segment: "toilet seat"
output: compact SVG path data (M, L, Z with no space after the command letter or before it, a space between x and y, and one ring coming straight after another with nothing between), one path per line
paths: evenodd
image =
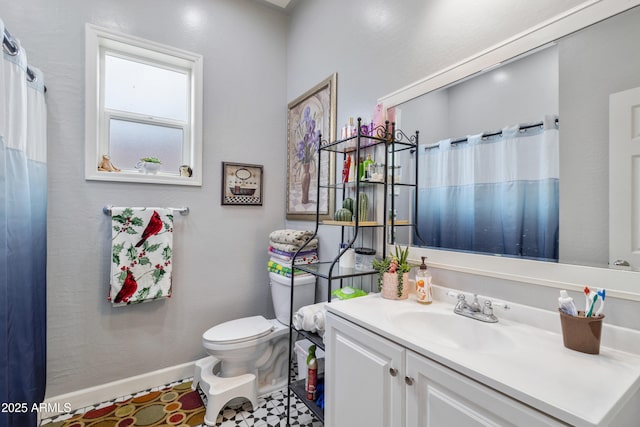
M207 330L203 335L203 340L209 343L216 344L232 344L255 340L270 334L275 328L274 324L262 316L254 316L228 321L215 326Z

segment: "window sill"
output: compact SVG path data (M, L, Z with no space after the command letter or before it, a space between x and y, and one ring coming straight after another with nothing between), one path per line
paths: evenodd
M201 177L195 175L191 177L186 177L168 174L164 174L160 173L156 174L145 174L137 172L127 172L123 171L119 172L108 172L94 171L96 172L86 174L85 179L87 180L100 181L123 182L158 184L180 185L191 186L201 186L202 184Z

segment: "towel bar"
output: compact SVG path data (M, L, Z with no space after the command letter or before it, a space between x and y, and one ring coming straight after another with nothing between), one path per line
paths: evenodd
M189 207L173 208L170 207L169 209L182 215L188 215L189 213ZM112 205L108 205L104 207L103 208L104 215L105 214L110 216L112 212Z

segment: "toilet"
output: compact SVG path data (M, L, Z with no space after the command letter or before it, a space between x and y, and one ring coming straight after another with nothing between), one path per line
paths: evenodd
M267 319L262 316L253 316L232 320L216 325L204 332L202 336L203 345L209 356L196 362L193 384L194 390L198 385L207 396L207 407L204 421L208 425L215 425L217 416L221 409L230 402L235 403L248 399L255 409L257 402L257 397L285 387L288 381L289 343L289 326L291 291L291 279L275 273L269 273L272 299L276 319ZM294 295L293 308L294 312L303 306L313 304L315 299L315 277L310 275L294 278Z

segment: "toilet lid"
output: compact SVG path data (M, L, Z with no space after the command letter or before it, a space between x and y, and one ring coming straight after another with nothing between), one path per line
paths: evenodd
M273 324L262 316L253 316L225 322L215 326L206 331L203 335L203 339L209 342L222 343L232 343L245 341L259 338L272 332L275 328Z

